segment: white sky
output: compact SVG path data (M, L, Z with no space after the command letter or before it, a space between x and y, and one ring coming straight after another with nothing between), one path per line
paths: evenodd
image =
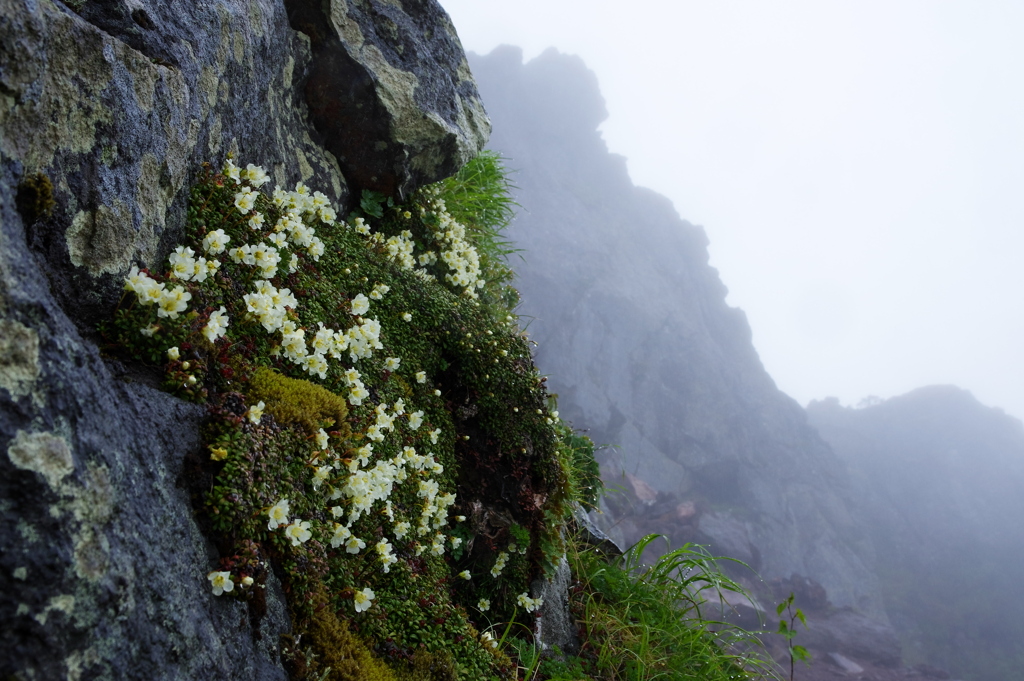
M521 45L528 60L550 46L580 56L597 73L610 116L601 128L611 151L627 156L632 180L670 197L683 218L706 227L712 260L730 291L728 302L747 311L760 357L780 388L802 403L831 394L852 405L868 394L890 397L927 384L950 383L970 390L983 402L1024 418L1024 2L971 0L771 0L639 0L629 4L607 0L439 0L451 16L466 49L485 54L501 43Z

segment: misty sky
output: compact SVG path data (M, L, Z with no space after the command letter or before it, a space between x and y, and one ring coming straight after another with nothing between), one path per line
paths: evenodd
M852 405L866 395L893 396L926 384L951 383L970 390L983 402L1024 418L1024 50L1024 2L947 2L939 0L759 2L656 0L625 4L603 0L439 0L451 16L466 49L485 54L501 43L521 45L528 60L550 46L580 56L597 73L610 116L601 128L611 150L626 156L633 181L667 195L683 218L706 227L713 262L730 290L729 303L746 310L761 358L780 388L802 403L831 394Z

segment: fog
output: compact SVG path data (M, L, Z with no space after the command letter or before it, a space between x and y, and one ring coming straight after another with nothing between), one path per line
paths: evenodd
M490 143L516 168L514 197L521 207L506 236L526 257L514 260L522 302L518 310L536 344L534 355L563 418L607 446L598 453L603 478L611 489L592 519L624 547L653 532L678 547L691 542L747 563L761 578L739 568L736 576L760 603L775 603L794 592L809 618L802 640L818 661L806 681L832 680L827 654L847 655L876 679L945 678L933 667L906 669L898 665L936 665L967 681L1005 681L1024 665L1024 629L1015 615L1024 605L1016 579L1024 552L1024 527L1010 520L1024 515L1024 424L953 386L932 386L853 410L832 399L815 403L806 411L776 388L754 349L746 315L727 304L727 290L709 263L706 231L680 218L669 199L633 184L624 157L609 153L598 127L608 114L597 76L581 58L550 49L525 63L520 48L506 46L468 58L495 128ZM838 312L825 291L817 291L823 315ZM785 650L768 641L769 649L784 657Z
M781 389L802 403L832 394L849 405L870 394L888 398L927 384L954 384L969 390L984 403L1024 417L1024 365L1019 350L1024 331L1021 293L1024 289L1024 206L1019 199L1024 173L1024 5L1010 2L779 2L767 3L648 1L627 10L619 3L591 0L443 0L466 49L485 54L502 42L521 46L528 60L550 46L578 55L596 72L609 114L601 129L611 151L627 156L631 179L669 197L682 217L706 227L712 259L729 291L728 302L746 311L760 359Z

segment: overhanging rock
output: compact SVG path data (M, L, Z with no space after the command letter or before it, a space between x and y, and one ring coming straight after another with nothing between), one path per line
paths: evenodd
M484 147L490 134L490 125L459 40L447 14L435 0L285 0L292 26L310 37L314 57L304 93L315 127L323 137L324 146L337 158L345 176L355 188L377 190L388 195L404 197L420 186L450 176Z

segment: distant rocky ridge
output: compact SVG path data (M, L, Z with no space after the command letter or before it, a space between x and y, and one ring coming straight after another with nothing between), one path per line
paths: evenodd
M1024 488L1015 475L1023 460L1019 423L986 409L956 389L932 388L861 411L845 410L830 402L812 405L808 414L777 388L759 361L744 314L725 303L726 289L709 263L704 230L681 220L667 199L631 183L623 158L609 153L597 129L606 114L595 76L579 59L550 50L524 65L519 49L505 46L469 59L495 127L490 146L504 154L514 170L521 210L509 232L513 242L525 252L514 268L538 362L566 418L608 447L601 458L605 480L612 490L597 521L622 545L655 531L677 546L688 541L710 545L712 552L745 560L767 580L750 584L764 611L793 590L812 621L800 642L815 652L815 665L797 670L797 678L818 681L853 677L883 681L953 678L941 666L966 679L1011 679L971 664L983 656L1006 661L1003 635L975 636L979 653L967 656L964 634L983 624L964 625L963 614L979 619L995 593L967 588L969 566L958 564L916 594L937 603L949 603L935 587L971 596L954 599L963 611L942 610L944 655L924 644L920 624L939 614L894 603L895 577L930 576L935 566L956 564L957 546L1003 554L985 572L1007 592L1015 590L1007 556L1022 545L1020 519ZM920 454L898 459L925 442L942 456L940 465L929 467ZM757 613L739 606L745 625L757 626ZM1009 477L999 481L1000 461L1012 460ZM772 653L784 657L784 648L770 641ZM942 429L964 425L957 437ZM912 414L914 404L932 415ZM997 580L994 565L1007 569Z
M470 55L470 62L494 124L491 146L509 158L522 209L509 234L526 253L515 266L530 334L537 342L536 358L565 416L598 442L616 445L603 453L603 473L608 485L624 487L628 493L608 498L615 525L609 531L627 544L650 530L660 531L679 543L696 539L712 545L711 550L743 559L766 578L811 575L824 586L833 605L851 607L884 620L874 568L874 554L859 518L853 513L847 469L811 427L799 405L778 390L756 355L745 315L725 302L727 290L709 263L705 231L680 219L667 198L632 184L623 158L609 153L597 129L606 114L595 76L579 59L550 50L524 65L518 48L502 47L484 57Z
M1024 628L1018 615L1024 608L1024 592L1020 587L1021 566L1024 562L1024 425L1017 419L979 403L969 392L952 386L932 386L858 409L842 407L833 399L810 403L807 411L811 422L849 467L858 515L864 518L879 556L878 567L885 608L901 639L906 659L937 664L966 679L997 681L1019 677L1024 663Z

